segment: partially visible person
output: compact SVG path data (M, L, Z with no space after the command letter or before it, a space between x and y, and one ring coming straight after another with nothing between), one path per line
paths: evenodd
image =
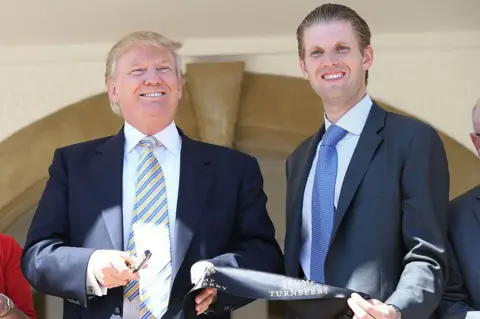
M31 288L29 284L22 273L20 265L22 250L21 246L10 236L0 233L0 318L15 319L37 318L33 304L33 298Z
M480 318L480 198L480 185L473 188L461 195L451 201L449 211L449 228L448 237L451 247L449 250L449 267L450 272L448 284L443 296L437 312L441 319L472 318ZM480 157L480 98L472 111L473 132L469 135Z
M476 150L478 155L480 156L480 99L478 99L472 110L472 121L473 131L470 135L471 140Z

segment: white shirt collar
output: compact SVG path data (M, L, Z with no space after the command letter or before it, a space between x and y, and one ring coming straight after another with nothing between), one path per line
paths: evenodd
M339 119L336 125L344 129L348 132L355 135L360 135L364 127L373 103L371 99L367 93L361 101L360 101ZM327 119L326 114L324 114L325 127L326 131L332 123Z
M153 135L156 138L160 141L165 148L175 156L179 155L181 144L181 138L177 128L174 121L172 123L161 131ZM125 143L125 154L130 153L146 135L139 131L134 127L125 121L124 125Z

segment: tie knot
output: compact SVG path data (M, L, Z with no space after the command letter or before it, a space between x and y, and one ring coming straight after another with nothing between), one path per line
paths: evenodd
M329 146L336 146L337 143L346 135L347 131L340 127L336 125L330 125L325 134L323 138L322 145Z
M144 138L137 144L145 148L150 148L152 149L160 145L160 143L158 139L152 136L148 136Z

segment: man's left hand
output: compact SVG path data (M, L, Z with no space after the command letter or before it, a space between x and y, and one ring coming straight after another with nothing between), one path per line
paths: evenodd
M348 304L355 314L353 318L356 319L396 319L396 313L395 309L391 306L385 304L379 300L373 299L366 300L359 295L354 292L351 297L347 300Z
M195 309L197 311L197 315L199 315L205 312L214 300L216 296L217 290L214 288L204 288L200 293L195 299L196 304Z

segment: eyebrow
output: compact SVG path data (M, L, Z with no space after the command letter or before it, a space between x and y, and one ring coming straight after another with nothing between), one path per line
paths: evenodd
M350 46L350 44L347 44L349 43L342 41L340 41L335 43L334 47L339 46ZM315 45L310 48L311 50L316 49L320 49L324 50L324 48L320 46L316 45Z
M170 63L170 60L168 59L163 58L159 60L157 60L154 62L161 63L167 63L165 62Z
M155 60L156 65L157 64L172 64L172 62L170 60L162 58L163 59ZM144 62L138 61L133 61L133 63L131 63L131 67L134 67L145 64Z

